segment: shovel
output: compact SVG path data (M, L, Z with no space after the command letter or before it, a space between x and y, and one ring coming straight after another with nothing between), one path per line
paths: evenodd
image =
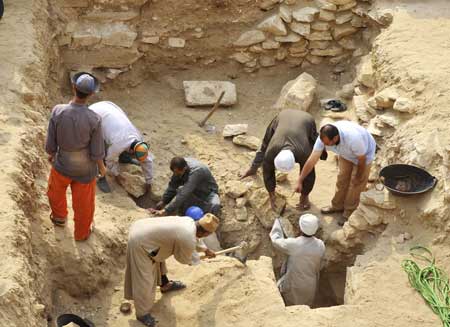
M107 181L106 177L101 177L97 179L97 185L102 192L106 193L110 193L111 191L111 189Z

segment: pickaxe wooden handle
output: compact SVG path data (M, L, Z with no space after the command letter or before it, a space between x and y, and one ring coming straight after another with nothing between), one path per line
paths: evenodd
M218 99L211 110L210 111L207 115L198 125L199 127L203 127L208 120L219 107L220 105L220 103L225 93L225 91L222 91Z

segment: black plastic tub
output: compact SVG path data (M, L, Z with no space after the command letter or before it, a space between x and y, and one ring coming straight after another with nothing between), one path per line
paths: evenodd
M74 323L80 326L81 327L95 327L95 326L92 322L87 319L84 319L76 315L72 314L62 314L64 315L60 315L57 319L57 326L60 327L64 326L70 323Z
M383 167L379 173L381 183L393 194L401 196L407 196L421 194L426 192L434 188L438 180L433 176L423 169L415 166L403 164L395 164Z

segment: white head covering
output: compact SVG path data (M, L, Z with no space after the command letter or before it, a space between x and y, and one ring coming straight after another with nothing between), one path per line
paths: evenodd
M319 227L319 220L315 215L307 213L299 217L299 225L302 232L307 235L310 236L314 235L317 231Z
M274 160L274 164L276 169L282 172L288 172L294 168L295 164L295 158L293 152L290 150L283 150L278 153Z

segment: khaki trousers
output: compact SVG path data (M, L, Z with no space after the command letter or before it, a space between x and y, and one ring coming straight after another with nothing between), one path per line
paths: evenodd
M332 201L332 207L340 210L344 210L344 216L348 216L356 209L359 204L361 192L365 190L368 180L370 172L371 164L366 165L362 173L361 180L357 183L355 183L355 175L357 170L357 166L351 162L339 156L339 171L336 184L336 191Z

